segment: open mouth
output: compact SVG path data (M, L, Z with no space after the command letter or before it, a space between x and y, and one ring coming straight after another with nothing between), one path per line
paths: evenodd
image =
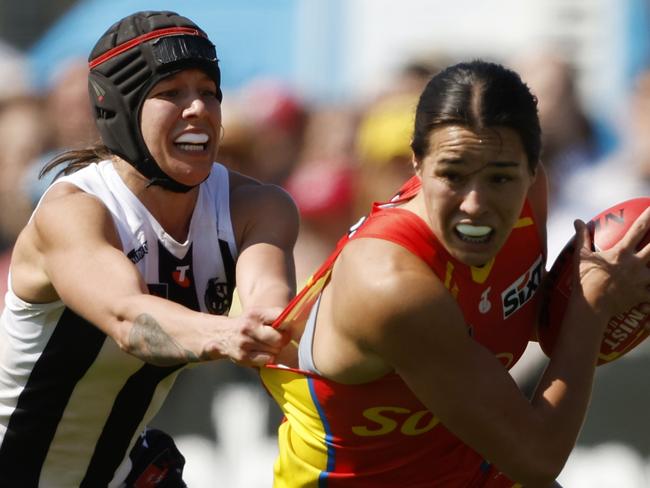
M480 244L487 243L490 239L493 233L493 229L490 226L465 224L457 224L455 228L456 234L462 241L473 244Z
M182 134L174 140L174 145L178 148L184 151L193 152L199 152L207 150L207 144L209 141L209 136L204 133L188 133L190 132Z

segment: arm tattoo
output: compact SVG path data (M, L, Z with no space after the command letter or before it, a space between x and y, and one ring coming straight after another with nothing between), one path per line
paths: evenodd
M148 314L142 313L134 320L133 325L129 334L129 352L139 358L149 363L159 366L169 366L179 364L185 362L195 362L200 359L193 352L183 348L168 334L163 329L154 317Z

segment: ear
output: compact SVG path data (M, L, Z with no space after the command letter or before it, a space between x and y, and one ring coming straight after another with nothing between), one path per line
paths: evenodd
M541 161L537 161L539 162L535 165L534 169L530 170L530 165L528 169L531 176L531 180L534 184L540 172L539 167L540 169L541 163L542 165Z
M417 159L415 155L413 155L412 158L412 166L415 174L419 176L421 176L422 166L421 162Z

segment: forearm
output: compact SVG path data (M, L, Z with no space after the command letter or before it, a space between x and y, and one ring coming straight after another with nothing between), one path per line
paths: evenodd
M266 309L246 311L239 316L232 318L193 311L173 302L149 295L143 294L130 297L122 302L121 312L117 314L114 323L112 336L123 350L149 363L162 366L227 358L245 366L261 366L270 362L286 343L288 339L280 332L269 326L277 315L277 311Z
M532 403L544 420L544 425L553 429L558 435L549 436L548 442L553 443L552 449L566 460L573 448L583 422L590 401L598 352L607 320L603 314L598 314L581 298L574 297L568 308L553 354L533 396Z
M253 308L268 307L284 308L295 294L295 289L285 280L268 280L255 284L247 289L239 289L240 300L242 304L242 308L245 310Z
M495 395L485 394L485 387L481 396L487 410L478 416L484 420L484 426L474 424L464 437L476 449L497 465L507 475L528 487L547 487L560 473L574 447L586 414L591 395L595 368L602 333L606 322L585 303L573 302L568 309L552 358L542 376L530 402L523 403L521 408L509 409L509 420L504 422L501 410L493 407L506 398L505 392L510 389L494 374L488 375ZM510 397L511 407L515 407L519 402ZM491 372L485 365L480 371ZM468 422L461 423L461 432ZM495 429L490 426L501 426L503 430ZM475 432L483 432L477 437Z
M296 287L295 280L295 272L293 260L289 251L282 251L276 247L263 244L258 245L245 251L240 258L237 267L237 274L238 292L241 303L244 310L263 307L275 307L284 308L295 294Z
M149 295L140 295L126 300L115 314L114 337L123 350L148 363L163 366L221 358L215 345L218 344L218 324L228 319L224 317L211 316L190 310L173 302Z

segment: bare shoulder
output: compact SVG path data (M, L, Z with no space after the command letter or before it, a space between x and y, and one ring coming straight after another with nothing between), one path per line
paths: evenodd
M403 247L389 241L372 238L362 238L348 243L335 264L330 282L323 293L314 343L314 356L318 369L327 376L341 382L362 383L382 376L390 371L401 371L405 363L412 360L414 354L421 355L423 348L432 353L431 344L444 344L446 340L444 329L447 323L461 331L463 318L453 315L458 313L456 303L432 270L419 258Z
M270 208L262 207L264 210L277 211L283 211L289 214L297 213L296 207L294 202L290 195L282 188L274 184L263 183L255 179L230 170L230 195L232 211L249 211L252 209L260 210L259 205L270 205Z
M101 239L105 242L115 246L117 242L117 235L108 210L97 198L82 191L75 185L60 183L51 188L44 197L30 220L16 240L11 264L12 276L12 285L16 294L27 301L40 302L50 301L58 298L51 284L48 267L48 257L54 253L62 254L76 252L77 246L91 240Z
M290 195L282 188L273 184L266 184L236 172L230 171L230 203L232 220L238 240L242 242L246 236L257 230L263 233L276 229L277 233L287 236L289 241L294 241L297 234L299 222L299 214L295 203Z
M109 228L114 229L109 211L103 203L96 197L83 191L74 185L63 183L56 185L46 194L41 203L34 213L32 220L30 224L38 237L47 242L58 237L70 238L79 234L91 235L97 231L104 232L108 223Z
M370 349L377 349L378 345L396 334L400 334L409 329L431 324L437 317L451 313L457 308L455 302L440 280L425 262L403 247L389 241L378 239L359 239L348 244L336 264L333 275L334 289L333 294L337 304L337 323L342 327L349 328L349 334L355 336ZM365 318L361 321L345 319L352 316Z

